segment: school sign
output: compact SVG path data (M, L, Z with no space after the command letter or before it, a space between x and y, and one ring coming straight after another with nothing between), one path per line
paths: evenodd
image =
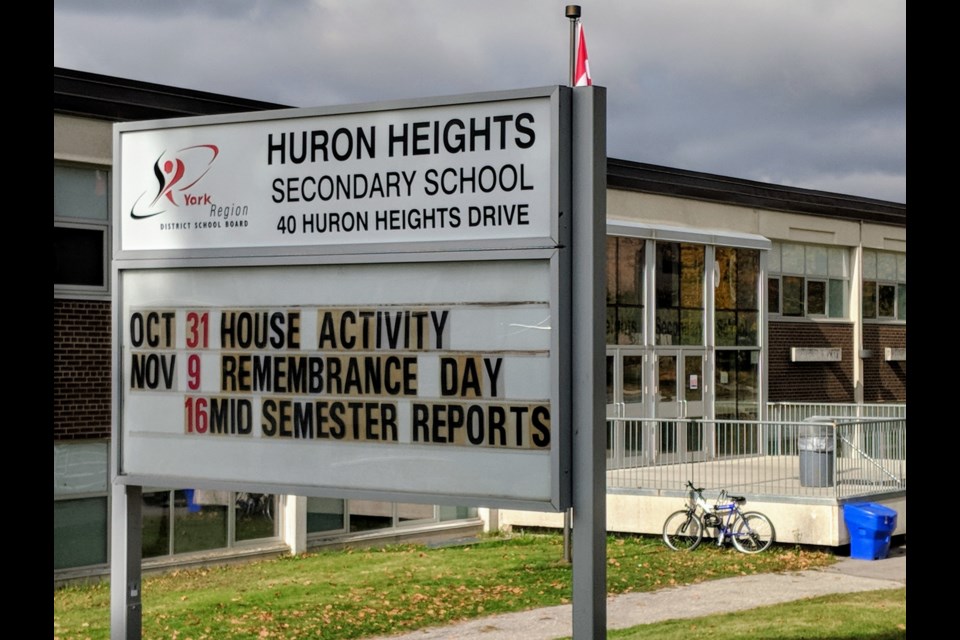
M199 486L274 493L554 510L570 506L571 299L570 186L571 91L563 86L547 88L328 109L301 109L115 125L114 272L116 480L138 486Z

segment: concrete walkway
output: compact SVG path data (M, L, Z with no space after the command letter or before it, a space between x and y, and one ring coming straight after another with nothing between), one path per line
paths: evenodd
M898 588L906 586L906 545L892 548L888 558L874 561L843 558L829 568L788 573L754 575L709 581L704 583L644 593L634 593L610 597L607 601L607 628L611 630L673 619L690 618L719 613L724 613L832 594ZM367 640L554 640L572 634L571 604L508 614L497 615L443 627L419 630L401 635L381 636Z

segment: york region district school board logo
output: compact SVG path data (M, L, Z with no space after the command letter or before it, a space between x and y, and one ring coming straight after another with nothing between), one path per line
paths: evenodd
M193 187L207 174L219 154L219 147L211 144L202 144L183 148L170 155L164 150L153 165L153 172L158 184L158 189L148 205L145 201L152 192L144 191L133 204L129 215L134 219L143 219L155 216L165 212L171 207L211 204L210 194L197 195L186 192Z

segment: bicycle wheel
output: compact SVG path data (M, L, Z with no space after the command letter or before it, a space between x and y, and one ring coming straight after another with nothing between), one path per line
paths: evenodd
M664 543L671 549L677 551L691 551L699 545L703 536L703 527L700 518L692 512L684 510L672 513L665 521L662 535Z
M761 552L769 548L775 537L774 527L768 517L758 512L746 512L741 515L737 522L732 540L735 547L741 552L751 554Z

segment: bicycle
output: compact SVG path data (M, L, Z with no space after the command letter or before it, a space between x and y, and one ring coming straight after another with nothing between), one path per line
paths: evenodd
M705 528L714 529L717 546L721 546L729 539L738 551L749 554L759 553L770 547L775 537L774 527L766 515L755 511L742 511L741 506L746 503L746 497L729 495L724 488L713 505L709 504L703 495L704 488L695 487L688 479L689 497L686 508L672 513L665 521L662 535L664 543L671 549L677 551L691 551L699 546L704 537Z

